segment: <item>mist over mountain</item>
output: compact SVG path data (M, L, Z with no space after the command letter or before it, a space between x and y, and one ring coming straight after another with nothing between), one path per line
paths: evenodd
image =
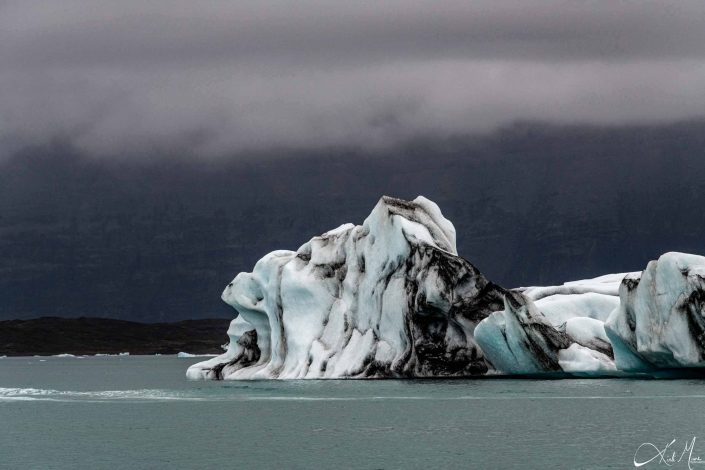
M46 316L92 316L144 321L173 321L190 318L230 317L234 312L220 301L221 289L240 271L250 271L257 259L273 249L295 249L313 236L347 222L361 223L382 194L409 199L421 194L435 201L458 229L458 252L478 267L489 278L506 287L555 283L611 272L636 271L663 252L674 250L705 254L705 217L705 119L658 125L608 126L554 125L526 122L507 126L488 134L452 138L420 139L385 149L338 148L265 152L220 159L136 155L107 159L85 155L66 142L20 149L0 159L0 319Z

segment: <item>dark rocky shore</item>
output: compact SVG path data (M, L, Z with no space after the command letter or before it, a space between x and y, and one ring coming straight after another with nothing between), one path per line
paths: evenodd
M126 352L133 354L175 354L182 351L194 354L222 353L221 345L227 342L226 332L230 319L213 319L189 320L172 323L141 323L111 319L81 317L73 319L50 317L43 317L37 319L0 321L0 356L47 355L67 353L76 355L93 354L115 354Z

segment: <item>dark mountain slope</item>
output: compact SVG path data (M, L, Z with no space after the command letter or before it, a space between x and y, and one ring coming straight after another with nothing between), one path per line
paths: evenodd
M75 354L115 354L126 352L133 354L173 354L184 351L194 354L223 353L220 345L227 342L226 332L229 320L219 319L189 320L175 323L157 323L149 324L110 319L92 318L69 319L52 317L45 317L37 319L0 321L0 355L50 355L66 353Z
M134 156L110 159L85 157L64 144L25 150L0 162L0 318L26 318L44 315L111 317L147 321L160 321L233 315L219 299L222 288L241 270L250 270L259 257L274 249L295 249L312 236L347 222L361 223L383 193L411 200L420 193L437 202L458 230L458 251L482 270L488 278L504 286L553 283L611 272L636 270L665 251L675 250L705 253L705 120L658 126L604 127L516 124L489 135L451 139L422 139L397 148L375 152L340 149L278 152L220 160Z

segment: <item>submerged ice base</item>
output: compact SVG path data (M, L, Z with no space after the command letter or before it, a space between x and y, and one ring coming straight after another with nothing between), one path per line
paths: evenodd
M275 251L263 257L251 273L240 273L224 290L222 299L239 312L228 331L230 342L226 353L191 366L186 373L191 379L444 377L495 374L532 374L615 375L624 372L648 373L705 365L705 324L702 307L705 257L670 252L650 264L644 272L615 274L554 286L505 289L486 279L478 269L457 254L455 229L434 203L421 196L410 202L384 196L361 226L346 224L310 240L295 251Z

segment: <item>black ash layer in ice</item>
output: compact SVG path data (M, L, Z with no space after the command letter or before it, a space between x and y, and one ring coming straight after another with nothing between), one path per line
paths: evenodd
M434 203L421 196L410 202L384 196L361 226L346 224L310 240L296 251L275 251L263 257L251 273L240 273L224 290L222 298L240 313L229 327L230 345L227 353L188 368L187 377L212 379L418 377L553 373L590 374L616 374L619 370L640 371L663 367L688 367L702 365L705 340L702 306L705 258L670 252L648 266L641 284L637 273L611 275L554 286L507 290L487 280L477 268L456 253L455 229ZM653 332L654 318L660 318L658 334ZM659 295L658 305L645 308ZM665 289L671 293L666 297L657 293Z

